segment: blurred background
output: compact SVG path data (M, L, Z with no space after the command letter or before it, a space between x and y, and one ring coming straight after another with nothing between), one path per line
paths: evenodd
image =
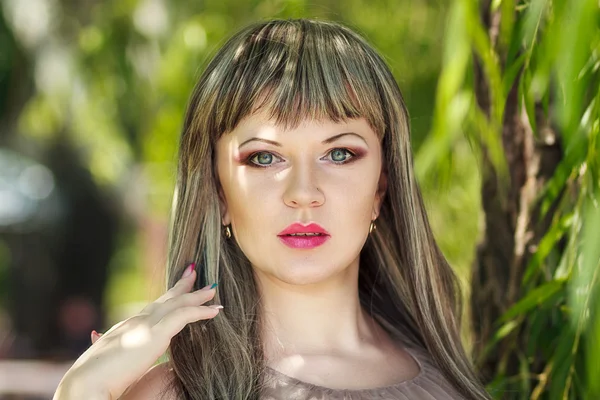
M600 74L600 14L597 1L354 0L309 2L301 0L230 0L208 1L160 0L1 0L0 15L0 399L50 399L65 370L90 344L90 331L103 331L134 314L164 291L167 229L174 182L179 132L188 96L207 62L227 37L248 23L267 18L307 17L340 21L362 34L384 56L399 83L411 115L413 149L418 177L438 243L461 280L465 302L463 339L495 398L526 399L561 399L600 398L600 323L597 292L600 238L599 186Z

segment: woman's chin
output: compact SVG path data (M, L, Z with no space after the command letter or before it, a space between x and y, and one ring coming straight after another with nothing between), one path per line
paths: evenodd
M301 286L318 284L326 281L336 274L338 272L331 268L324 268L323 266L309 265L296 265L296 266L279 269L274 273L277 279L288 284Z

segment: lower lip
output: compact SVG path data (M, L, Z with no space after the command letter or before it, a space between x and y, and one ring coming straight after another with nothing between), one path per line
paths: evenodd
M297 248L308 249L317 247L325 243L330 237L329 235L309 236L290 236L284 235L282 236L278 236L283 243L288 246L292 248Z

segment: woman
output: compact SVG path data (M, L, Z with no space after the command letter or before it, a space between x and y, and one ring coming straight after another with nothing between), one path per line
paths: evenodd
M414 173L410 142L408 114L396 82L382 58L356 33L336 23L302 19L261 21L238 32L220 49L201 77L190 100L181 138L168 270L168 292L136 316L113 327L82 356L65 376L55 399L86 392L86 397L134 399L141 398L199 399L489 399L475 374L459 339L461 303L456 277L434 241ZM169 361L146 371L168 347ZM213 306L202 305L214 298Z

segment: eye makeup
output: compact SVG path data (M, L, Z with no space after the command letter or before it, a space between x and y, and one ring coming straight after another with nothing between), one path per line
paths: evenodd
M343 147L336 147L338 148L333 148L327 152L326 158L330 160L332 164L341 166L355 162L362 158L367 151L360 149L351 149ZM272 158L282 159L281 157L269 151L257 151L253 152L247 156L240 156L239 162L243 164L251 167L260 168L269 168L279 163L280 162L273 162L270 164L262 165L256 162L252 161L257 156L265 154L269 154L273 156ZM329 156L335 151L341 151L348 156L347 157L346 160L340 161L333 161Z

